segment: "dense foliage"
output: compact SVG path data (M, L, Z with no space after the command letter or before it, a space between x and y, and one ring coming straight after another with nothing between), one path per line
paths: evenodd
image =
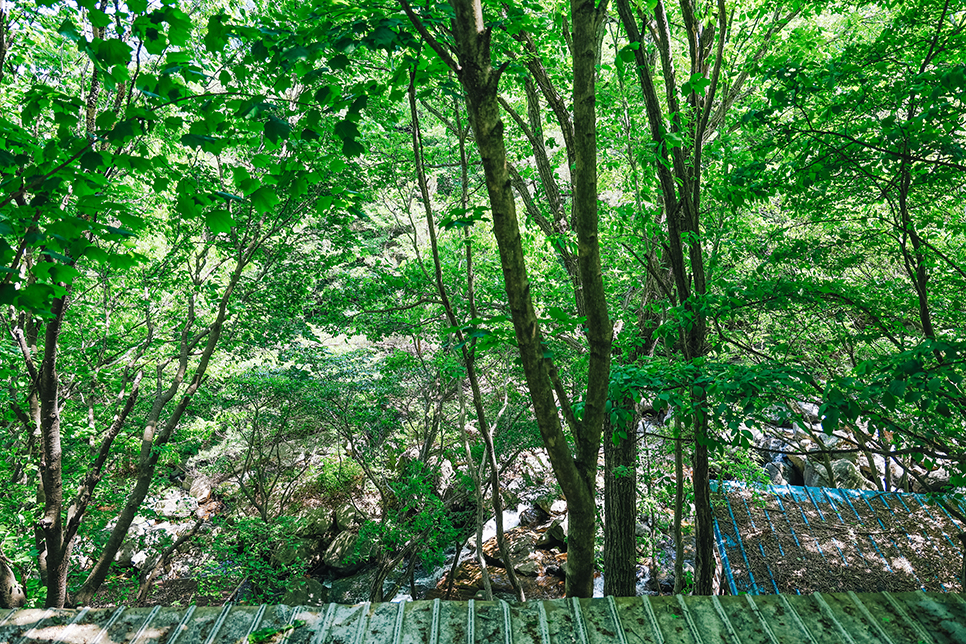
M290 562L279 575L268 540L289 541L308 500L373 495L376 511L356 550L392 566L417 552L428 565L463 538L466 506L499 499L497 473L523 451L545 446L563 491L582 518L572 522L570 593L589 593L594 560L596 476L601 440L608 448L608 503L636 490L633 434L640 413L675 413L677 442L692 454L699 560L708 542L708 456L749 444L755 423L801 420L803 403L820 403L825 430L854 429L865 451L887 455L906 468L944 463L964 485L966 236L966 9L948 0L876 3L713 1L448 3L220 2L53 0L0 2L0 291L5 333L0 348L0 576L16 574L35 603L88 603L103 583L141 505L190 462L237 485L238 512L252 514L213 542L262 583L262 599L273 599L306 569ZM710 578L698 561L696 590L708 593ZM81 567L78 549L97 563Z

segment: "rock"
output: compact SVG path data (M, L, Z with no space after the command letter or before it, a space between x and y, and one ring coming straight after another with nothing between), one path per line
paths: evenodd
M342 532L348 530L365 521L365 516L356 509L350 502L336 509L334 516L335 527L338 532Z
M378 571L375 567L363 571L351 576L333 580L328 595L328 601L343 604L351 604L369 600L373 582Z
M190 516L197 510L199 503L194 497L177 488L170 488L164 491L162 496L153 502L150 507L161 516L168 518L186 518Z
M26 602L26 596L23 587L18 581L12 569L2 560L0 560L0 609L15 609L24 606Z
M793 478L801 478L802 482L801 484L804 484L804 473L807 461L804 456L793 454L785 454L785 458L787 458L791 465L795 470L797 475ZM795 451L803 451L796 446Z
M282 543L274 550L272 557L274 562L283 566L288 566L299 560L306 561L310 561L315 558L318 554L316 547L317 542L311 539L299 538L299 539Z
M568 529L568 517L554 519L535 542L534 548L548 549L557 546L566 549Z
M518 579L528 600L553 599L563 597L565 592L565 584L562 574L556 575L548 574L550 566L556 566L559 574L559 565L555 564L552 556L548 555L545 561L540 564L536 576L526 575L518 569ZM454 577L453 592L448 598L453 600L484 599L484 589L481 569L476 559L467 559L458 566ZM502 599L513 601L515 596L505 570L493 567L488 569L492 588L495 596ZM429 591L424 599L444 598L449 582L447 573L440 579L435 588Z
M157 564L161 556L159 552L146 550L142 550L132 554L130 563L133 567L139 570L149 570Z
M649 535L650 531L649 527L644 523L640 521L635 521L635 537L642 538Z
M155 523L142 517L137 516L128 531L128 535L115 556L115 561L119 567L133 567L139 569L147 569L153 566L159 559L161 550L178 537L193 528L194 523L190 521L175 523L166 521Z
M444 491L448 489L453 482L455 472L452 463L447 459L443 459L439 465L439 477L437 487L438 490Z
M870 467L867 459L863 456L859 463L860 470L866 478L873 481L877 478L884 486L884 480L886 461L884 457L878 454L872 454L874 469ZM902 468L890 458L890 465L893 487L898 484L904 473Z
M506 531L504 536L511 565L515 568L524 562L534 550L538 535L526 528L521 527ZM507 568L507 564L503 561L495 536L483 545L483 553L488 565Z
M334 524L333 513L329 510L322 508L317 508L308 512L299 522L297 533L299 536L311 538L320 538L329 533Z
M200 503L206 502L210 499L214 486L214 482L206 475L200 473L196 473L187 477L182 486L188 491L190 495Z
M770 462L765 465L765 470L769 477L769 481L771 485L786 485L788 484L783 474L782 469L779 465L774 462Z
M817 436L826 449L831 449L852 450L856 449L854 442L836 434L828 435L820 432ZM831 454L830 457L833 461L838 460L848 460L854 463L858 461L859 452L855 451ZM816 460L821 460L818 454Z
M833 462L833 471L839 487L850 489L875 489L870 483L861 473L854 461L850 459L843 459Z
M328 603L329 591L321 582L313 578L308 578L304 579L299 579L294 587L288 590L284 596L281 603L290 606L320 606Z
M824 464L807 461L805 473L805 485L813 487L835 487L847 489L873 489L869 482L864 478L855 463L847 459L839 459L831 462L834 478L833 482L828 482L828 474Z
M355 557L355 547L358 536L355 532L346 531L339 534L332 542L322 556L322 564L327 567L331 568L344 574L350 571L357 570L362 566L364 562L360 562L360 558Z
M537 577L539 572L544 568L540 557L535 554L531 554L526 560L516 565L514 569L518 574L529 577Z
M918 480L911 477L913 483L912 487L914 492L922 493L933 492L949 492L952 486L950 481L951 477L949 470L941 467L928 472L922 477L926 485L924 490Z
M557 515L566 513L567 509L566 501L555 496L545 495L534 500L533 504L549 516Z
M541 524L550 517L543 510L536 506L531 506L520 513L519 521L521 526L529 527Z

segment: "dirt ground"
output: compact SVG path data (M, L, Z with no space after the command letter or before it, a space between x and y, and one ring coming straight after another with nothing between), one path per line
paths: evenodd
M916 591L963 592L958 576L963 556L957 539L961 529L938 506L920 503L914 495L878 494L869 499L839 491L842 498L827 495L817 488L809 488L810 498L796 501L792 496L732 489L715 501L714 510L739 592L778 593ZM735 533L736 527L742 536L740 548Z

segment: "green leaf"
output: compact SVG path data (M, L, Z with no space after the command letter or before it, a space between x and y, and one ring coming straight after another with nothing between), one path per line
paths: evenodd
M348 66L350 62L349 58L343 54L339 54L330 60L328 64L329 67L334 70L341 70Z
M206 34L204 38L205 48L210 52L219 52L227 45L229 29L225 22L227 16L221 12L209 18Z
M192 23L187 14L180 10L168 6L163 12L164 18L169 25L168 34L168 38L172 44L179 46L183 46L187 44L191 35Z
M256 211L262 214L267 212L280 203L280 200L276 193L274 186L263 186L254 192L250 197L250 199Z
M229 232L234 224L233 218L227 209L214 209L206 212L205 219L207 226L215 233L222 233Z
M321 86L314 94L315 101L321 105L328 105L334 97L334 94L329 86Z
M272 115L270 115L264 127L265 136L273 143L277 143L281 140L287 139L292 129L289 123Z
M106 67L123 64L130 62L132 51L131 47L123 41L118 39L108 39L104 40L98 39L94 41L94 57Z
M86 41L77 30L77 28L69 18L66 18L61 24L58 29L59 34L75 42Z
M98 169L104 164L104 158L101 152L93 151L89 151L80 157L80 164L83 169L91 171Z
M105 12L99 9L95 8L88 12L88 17L93 27L100 29L104 28L111 24L111 17Z
M693 92L700 96L705 94L707 86L710 85L710 80L706 78L703 74L695 73L682 86L682 93L686 96L690 95Z

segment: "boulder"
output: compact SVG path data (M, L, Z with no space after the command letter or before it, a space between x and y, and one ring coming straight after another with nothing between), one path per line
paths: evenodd
M769 483L772 485L787 485L788 483L785 478L781 466L773 461L765 464L765 471L769 478Z
M525 560L517 564L514 569L518 574L528 577L537 577L539 573L544 567L541 557L532 552Z
M545 521L550 517L543 510L536 506L530 506L520 513L519 519L520 525L528 527L538 525Z
M348 530L365 521L366 517L354 507L351 503L347 503L337 509L334 515L334 522L337 532L342 532Z
M545 495L538 498L533 502L535 506L549 516L552 516L566 513L567 509L566 501L555 496Z
M511 564L515 568L524 562L534 550L538 535L526 528L515 528L504 533L508 556ZM506 568L507 566L497 545L495 537L486 542L483 547L483 554L488 565Z
M183 484L184 489L195 499L200 503L206 502L210 499L214 486L212 479L205 475L200 473L194 473L187 477Z
M159 561L161 556L159 552L152 550L141 550L134 553L131 557L130 565L139 570L149 570L155 566Z
M534 544L535 548L547 549L556 546L566 549L568 529L568 517L561 518L555 518L543 532Z
M806 486L815 487L831 487L849 489L873 489L873 487L862 475L855 463L848 459L840 459L832 461L834 481L829 482L827 470L823 464L807 461L804 476Z
M351 604L369 600L372 586L378 571L377 567L373 567L351 576L333 580L328 595L328 601L343 604Z
M795 454L785 454L785 459L786 457L796 473L795 479L801 477L802 481L800 484L804 484L804 474L807 461L805 457ZM803 451L797 445L794 451Z
M910 477L913 482L912 486L914 492L922 493L935 492L948 492L952 488L950 472L946 469L941 467L925 473L923 477L925 484L925 489L915 478Z
M294 540L281 543L276 547L273 553L272 558L274 562L283 566L288 566L299 560L304 561L310 561L319 555L316 547L317 541L310 539L300 538Z
M560 564L551 554L546 553L541 561L531 560L524 562L516 569L520 583L528 600L554 599L564 596L565 584ZM482 570L474 557L464 561L456 568L452 593L448 598L454 600L484 599L484 585L482 579ZM490 567L488 570L493 593L498 598L514 601L515 596L504 568ZM449 586L448 571L423 599L446 598L446 590ZM528 573L535 570L534 576Z
M329 590L320 582L313 578L298 579L294 586L288 590L282 599L281 603L290 606L322 606L328 602Z
M300 519L297 531L298 536L310 538L319 538L329 533L334 524L333 512L324 508L317 508L310 511Z
M649 525L644 522L640 521L635 521L635 536L638 538L643 538L649 535L650 531Z
M26 596L23 588L17 579L11 567L2 559L0 559L0 609L15 609L24 606L26 602Z
M355 552L355 546L358 536L356 533L347 531L339 534L330 544L322 556L322 564L337 571L343 572L354 569L358 569L361 566L354 556Z

